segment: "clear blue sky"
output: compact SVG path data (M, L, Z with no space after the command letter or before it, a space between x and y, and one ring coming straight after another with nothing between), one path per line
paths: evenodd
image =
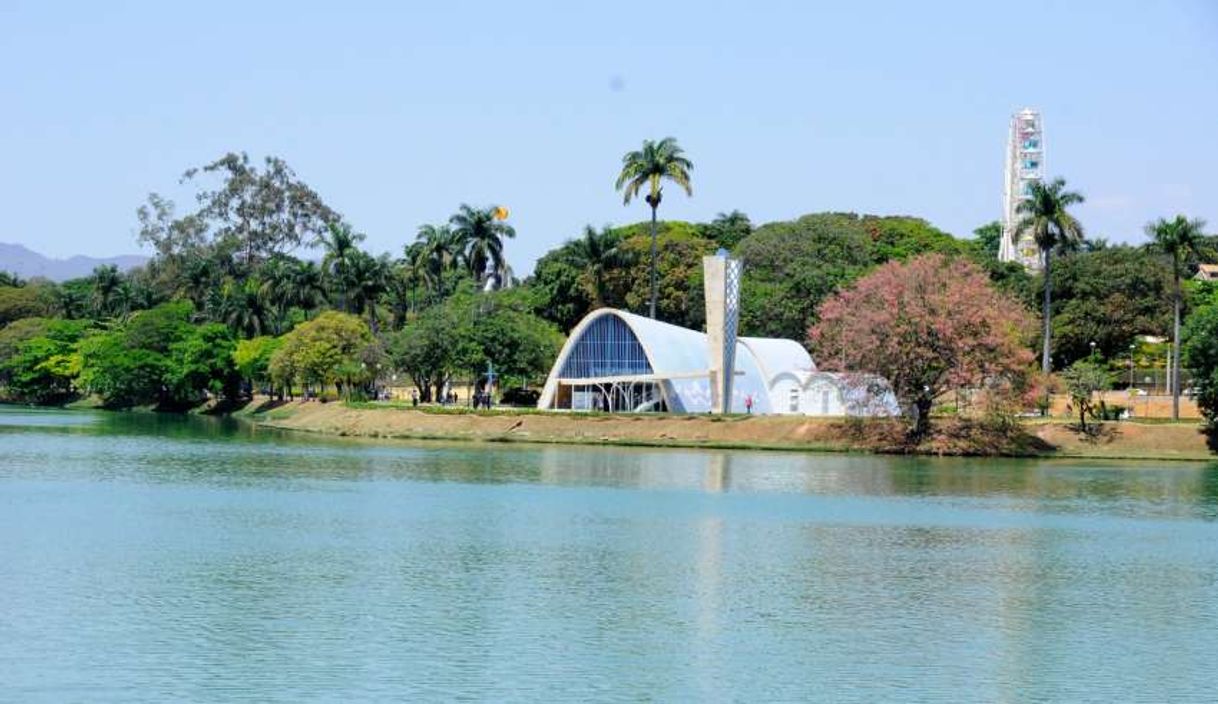
M738 207L758 223L825 209L920 216L959 236L1000 215L1004 140L1008 114L1026 105L1044 111L1048 168L1089 197L1078 212L1091 234L1122 242L1137 239L1146 220L1179 212L1208 219L1218 231L1218 3L1206 0L1153 3L1131 1L959 3L573 2L284 3L53 3L0 1L0 148L4 156L0 179L0 241L20 242L49 255L135 252L134 209L154 190L190 205L176 183L181 172L231 150L280 155L367 237L370 250L399 252L421 223L442 221L462 202L509 205L519 235L508 254L519 275L528 272L539 255L589 224L643 220L643 203L625 209L611 187L621 154L647 138L676 135L695 163L693 199L668 191L662 217L701 220Z

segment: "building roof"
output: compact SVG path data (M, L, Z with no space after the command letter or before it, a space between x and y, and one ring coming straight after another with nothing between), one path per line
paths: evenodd
M639 379L648 378L668 381L679 398L674 400L680 407L673 410L692 412L710 411L709 356L707 337L705 333L616 309L602 308L587 315L572 331L554 365L539 403L539 407L548 407L552 402L559 376L569 356L583 334L601 317L614 316L626 324L643 349L651 369L651 374L633 375ZM745 398L752 396L755 412L770 413L768 387L775 376L784 373L815 371L815 366L808 352L799 344L790 340L763 338L738 338L731 408L735 412L745 412Z

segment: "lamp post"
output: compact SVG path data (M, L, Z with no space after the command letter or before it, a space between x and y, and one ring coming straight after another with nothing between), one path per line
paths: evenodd
M1134 388L1134 354L1136 346L1135 342L1129 345L1129 350L1130 354L1129 359L1130 381L1129 385L1131 392Z
M1090 357L1093 361L1095 356L1097 343L1094 341L1089 342L1090 350Z

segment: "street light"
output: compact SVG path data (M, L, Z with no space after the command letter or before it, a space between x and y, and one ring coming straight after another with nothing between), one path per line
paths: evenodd
M1098 344L1094 341L1089 342L1091 353L1091 357L1094 358L1096 350L1096 345Z
M1136 346L1136 343L1130 343L1129 348L1130 355L1129 359L1130 381L1129 386L1132 391L1134 387L1134 354Z

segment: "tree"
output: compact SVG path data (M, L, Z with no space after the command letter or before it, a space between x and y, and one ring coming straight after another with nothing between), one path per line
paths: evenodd
M584 230L583 237L574 241L572 247L576 265L581 268L585 286L591 300L593 309L603 307L606 300L605 280L606 272L621 263L624 258L620 247L621 239L611 228L607 227L598 232L589 224Z
M1196 401L1207 422L1207 429L1213 438L1218 432L1218 295L1213 295L1192 311L1182 331L1181 343L1183 362L1192 373Z
M1195 257L1204 246L1205 238L1203 231L1205 224L1203 220L1197 219L1190 220L1178 214L1173 220L1159 219L1146 225L1146 232L1152 239L1151 248L1155 251L1165 254L1170 261L1173 280L1173 325L1172 329L1173 351L1172 367L1175 372L1172 376L1172 420L1179 421L1181 309L1182 305L1181 274L1182 264L1191 257Z
M76 344L86 332L89 323L79 321L28 319L15 323L0 331L0 337L6 338L0 345L0 383L6 390L4 396L15 401L38 404L59 404L71 399L76 394L73 383L79 371L80 357L76 353Z
M563 330L571 330L592 308L592 300L588 293L584 268L575 252L575 241L573 240L544 254L537 262L527 285L534 298L533 309L537 315L557 325Z
M473 365L469 330L473 320L460 314L449 300L423 311L418 317L389 339L390 360L394 367L411 377L424 403L439 398L445 384L456 371L469 368Z
M193 327L185 337L171 345L169 352L169 364L164 379L170 401L176 405L187 407L197 405L204 391L214 396L235 399L239 392L239 379L233 357L236 344L231 331L225 325L211 323Z
M977 228L973 231L974 241L979 249L987 259L997 260L1000 252L1003 229L1002 223L998 221L992 221Z
M363 321L352 315L334 311L327 311L297 327L283 336L281 346L270 356L269 371L276 384L287 385L294 383L324 388L328 384L334 384L342 394L349 395L353 385L368 382L371 373L366 366L361 366L361 353L374 341L369 328Z
M419 228L416 240L422 246L414 253L420 260L426 262L427 279L433 287L434 301L446 296L445 273L463 265L464 255L457 237L448 225L424 225Z
M374 257L363 251L358 251L351 259L346 273L347 279L345 287L348 293L350 312L357 315L367 314L369 325L373 334L377 334L379 327L377 312L377 304L381 296L389 289L391 266L387 256Z
M322 261L322 271L337 296L338 308L344 312L350 312L349 289L352 284L350 272L354 258L361 252L357 244L365 239L365 235L353 232L348 225L340 223L331 223L327 229L327 233L319 237L319 241L325 252Z
M929 414L934 400L948 391L979 389L1021 389L1027 382L1031 353L1022 344L1028 320L1017 304L995 290L979 267L964 258L951 259L932 253L903 262L889 262L830 297L819 307L819 321L808 333L821 369L874 373L888 380L901 404L915 418L910 438L920 441L929 431Z
M467 287L442 303L427 309L401 331L389 338L390 359L394 366L411 377L424 400L429 401L441 392L445 384L458 374L477 379L490 364L501 378L533 378L545 373L559 352L563 338L553 325L532 315L528 292L520 289L496 292L486 295L474 295L471 287Z
M1171 272L1162 257L1147 257L1144 249L1120 245L1094 251L1083 251L1056 259L1052 274L1052 325L1053 353L1059 369L1091 354L1091 342L1096 343L1096 352L1110 359L1126 355L1131 343L1140 335L1168 336L1171 326ZM1041 292L1038 285L1021 292L1021 298L1029 308L1038 307Z
M190 319L192 308L189 302L173 302L135 313L131 318L109 332L86 337L78 345L81 363L78 385L86 390L99 395L105 406L123 408L144 404L161 404L172 400L165 380L172 370L171 349L191 333Z
M291 306L299 308L304 311L307 317L309 312L315 309L324 302L326 293L325 282L322 270L312 261L295 261L289 270L284 289L282 293L285 303Z
M732 250L753 231L753 226L746 214L738 210L734 210L729 213L720 212L710 223L705 226L705 236L712 241L721 249Z
M615 302L630 310L641 311L650 306L652 295L660 318L677 325L697 329L703 327L705 316L702 258L714 251L714 244L700 235L698 227L686 222L668 221L659 224L659 235L652 241L641 224L620 229L622 239L619 250L623 265L607 271L604 277L607 302ZM651 267L655 268L656 276L648 286L648 274Z
M1051 373L1051 302L1052 256L1054 249L1063 248L1069 249L1082 241L1084 237L1082 225L1066 210L1069 206L1084 202L1083 195L1067 190L1065 179L1057 178L1047 185L1039 182L1031 182L1029 198L1019 203L1016 210L1022 217L1016 224L1011 237L1016 241L1026 233L1030 233L1039 248L1043 265L1042 342L1042 373L1047 374Z
M265 298L259 281L251 278L244 281L228 280L222 288L215 313L215 318L221 321L238 334L246 338L251 338L262 334L276 327L273 323L274 315Z
M494 277L494 288L502 287L508 280L507 264L503 254L503 239L515 238L515 229L508 224L496 218L496 207L491 207L476 209L462 203L459 209L449 220L452 235L455 239L474 278L481 285L490 277Z
M92 275L92 299L94 314L100 318L112 316L121 305L117 303L121 293L123 278L115 265L102 265L94 268Z
M271 382L270 365L272 356L282 343L280 338L265 336L261 336L250 339L237 341L232 353L232 358L237 372L255 388Z
M191 181L203 174L219 174L223 180L218 188L201 192L196 197L201 209L192 216L212 229L215 240L226 244L233 250L242 252L246 269L252 269L255 260L304 244L321 240L328 227L341 221L341 216L325 204L317 193L297 177L294 171L279 157L267 156L261 170L253 165L245 153L229 153L206 165L186 171L181 181Z
M796 220L770 223L760 226L736 248L735 254L743 263L745 273L741 296L741 335L802 339L815 320L816 311L821 302L872 267L874 261L871 236L863 226L861 217L851 213L820 213L802 216Z
M688 195L692 196L690 173L694 166L673 137L667 137L657 142L644 140L642 149L626 153L623 157L621 169L614 188L623 192L625 205L629 205L632 199L647 185L648 191L645 200L651 209L651 260L650 271L651 293L649 307L650 317L655 318L657 300L656 239L657 210L662 200L662 180L669 180L681 187Z
M18 287L0 287L0 327L24 318L49 316L54 313L55 305L53 293L54 289L53 285L35 282Z
M1088 431L1086 420L1088 416L1098 417L1093 395L1111 389L1112 377L1103 365L1091 359L1079 359L1062 373L1067 392L1079 414L1080 430L1085 433Z

